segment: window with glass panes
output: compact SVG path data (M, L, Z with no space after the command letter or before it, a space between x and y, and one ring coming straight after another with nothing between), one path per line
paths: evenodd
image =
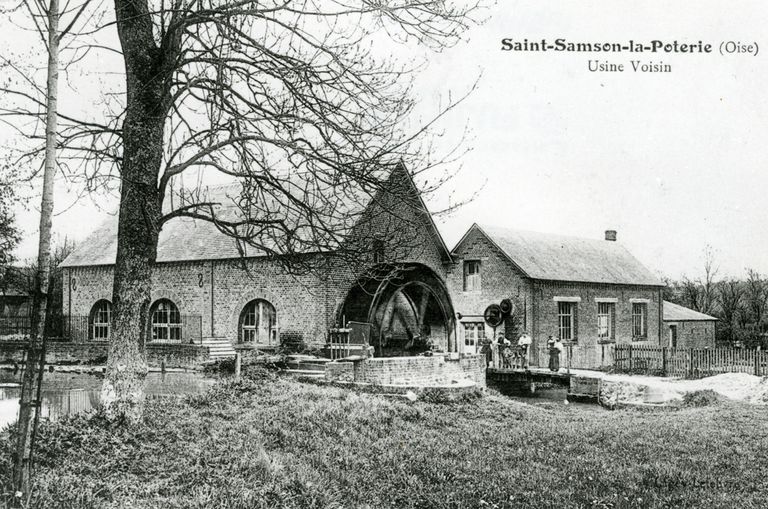
M647 337L647 303L632 303L632 316L633 338L643 338Z
M241 313L239 341L243 343L270 344L278 344L278 339L277 318L274 306L265 300L258 299L248 303Z
M464 341L465 347L472 348L477 348L485 338L485 326L483 322L466 322L463 324L464 328Z
M576 309L576 302L558 302L558 328L559 338L562 340L575 340Z
M181 321L181 316L177 307L174 303L166 299L161 299L152 306L151 321L151 337L153 341L181 341L181 330L182 326Z
M468 260L464 262L464 291L476 291L481 289L481 262L478 260Z
M615 304L612 302L598 302L597 324L599 341L610 341L615 339Z
M108 340L110 335L111 321L111 303L107 300L99 300L93 307L90 316L91 325L90 330L90 339L100 341Z

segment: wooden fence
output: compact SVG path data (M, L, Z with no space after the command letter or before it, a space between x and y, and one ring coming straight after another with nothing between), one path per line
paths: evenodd
M680 349L642 345L616 345L614 352L615 360L614 369L619 372L690 378L700 378L725 373L746 373L762 376L768 375L768 351L745 349Z

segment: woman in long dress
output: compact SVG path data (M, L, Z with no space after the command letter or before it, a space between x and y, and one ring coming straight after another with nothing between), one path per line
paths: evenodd
M547 345L549 353L549 366L550 371L555 371L555 372L559 370L559 350L555 347L556 343L554 338L550 335L547 342Z

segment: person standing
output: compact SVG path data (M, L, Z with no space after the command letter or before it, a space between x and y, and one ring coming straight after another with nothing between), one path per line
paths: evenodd
M555 346L555 340L553 336L549 334L547 342L547 346L549 354L549 362L548 366L550 371L557 371L559 368L559 354Z
M491 345L491 340L484 336L481 341L481 346L480 353L485 355L487 367L492 367L493 352Z
M559 338L552 340L552 345L550 349L550 356L549 369L554 372L558 372L560 368L560 355L564 348L563 344ZM553 338L550 336L551 340Z
M519 348L520 352L521 360L521 367L524 369L528 369L528 351L532 343L532 339L527 330L525 330L518 340L517 344Z

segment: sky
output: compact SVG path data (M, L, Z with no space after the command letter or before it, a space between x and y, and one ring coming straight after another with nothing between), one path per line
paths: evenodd
M766 140L768 136L768 69L763 52L768 50L762 28L768 25L768 11L760 1L581 1L553 0L548 2L502 0L485 12L486 23L471 28L463 42L430 57L415 86L419 113L427 117L450 97L459 97L477 81L477 89L441 123L447 148L468 128L472 136L463 146L470 151L454 167L459 174L427 203L439 209L450 196L475 199L449 216L436 219L450 248L473 223L602 239L606 229L618 230L618 240L652 271L674 278L699 276L703 271L703 249L711 245L722 277L742 276L748 267L768 274L768 215L764 199L768 185ZM538 40L563 38L580 42L671 41L712 43L712 54L610 54L501 51L503 38ZM72 206L73 195L59 185L54 232L76 240L86 237L117 204L86 200ZM37 208L17 211L26 238L16 253L23 258L32 257L36 251ZM719 55L718 48L726 40L758 45L758 54ZM672 67L669 73L634 73L629 60L662 62ZM625 72L602 73L588 71L588 60L626 65ZM420 49L401 45L391 48L398 59L424 55Z

